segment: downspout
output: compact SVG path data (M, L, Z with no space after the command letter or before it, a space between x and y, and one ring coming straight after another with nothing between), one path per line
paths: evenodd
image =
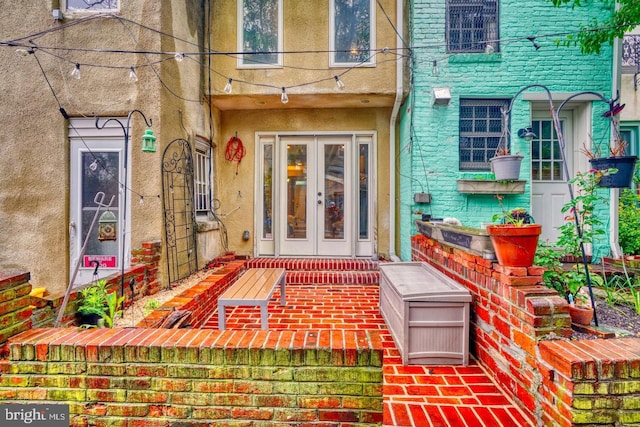
M619 243L618 233L619 227L619 214L618 210L620 189L612 188L610 191L609 218L609 244L613 258L619 258L623 255ZM620 82L620 72L622 49L621 39L615 38L613 46L612 83L612 92L611 99L615 98L619 96ZM616 10L620 7L616 2ZM612 134L612 139L616 136Z
M395 154L396 150L396 121L401 105L403 93L403 60L401 59L396 62L396 94L389 125L389 159L390 171L389 175L390 179L389 204L389 256L392 261L401 261L396 252L396 210L397 206L396 193L396 158ZM396 47L400 53L403 48L403 41L401 35L404 31L403 14L403 0L397 0L396 24L398 29L396 33Z

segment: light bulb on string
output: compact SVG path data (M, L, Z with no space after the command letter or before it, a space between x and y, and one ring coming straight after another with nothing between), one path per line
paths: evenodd
M223 90L225 94L231 94L232 90L232 83L233 79L231 78L229 78Z
M344 90L345 86L345 85L337 75L335 76L334 76L336 83L338 89L340 90Z
M130 67L129 78L131 82L136 82L139 80L134 68L135 67Z
M140 198L139 202L140 206L144 205L144 196L140 196Z
M175 53L174 57L177 62L182 62L184 60L185 56L183 53L177 52L179 53Z
M282 90L281 101L283 104L287 104L289 101L286 91L285 87L282 87Z
M92 171L96 171L98 166L97 159L94 159L92 163L89 165L89 169Z
M70 74L71 77L75 79L79 79L81 78L80 65L79 63L76 63Z
M34 53L34 51L29 49L18 48L17 50L16 48L16 53L18 56L25 57L29 55Z
M440 71L436 60L434 60L433 63L432 71L432 75L433 77L437 77L440 75Z

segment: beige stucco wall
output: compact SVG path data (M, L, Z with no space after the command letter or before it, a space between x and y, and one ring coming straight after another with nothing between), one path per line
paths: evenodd
M158 151L152 154L142 153L140 139L145 127L142 117L132 115L130 172L134 193L131 199L131 247L136 248L144 241L162 239L164 234L161 192L161 160L163 148L174 138L187 136L184 127L192 134L209 135L201 83L202 67L191 61L166 61L155 66L156 71L143 66L160 58L154 55L50 50L72 62L64 61L37 49L35 55L17 56L14 48L1 47L0 55L0 144L3 148L0 164L0 232L4 238L0 250L0 270L19 270L32 272L32 285L47 287L51 292L62 291L67 285L70 273L69 246L69 144L67 136L68 123L58 111L58 106L38 66L35 56L39 59L47 77L62 106L71 117L116 116L125 117L132 109L141 109L153 122L153 128L158 140ZM107 18L100 18L32 39L38 46L157 51L187 49L170 39L131 23ZM119 16L197 42L202 38L202 16L199 1L175 2L158 2L154 0L142 0L134 2L123 2ZM0 40L8 40L73 23L79 18L68 15L62 22L51 19L51 1L18 2L1 16ZM97 65L101 67L81 66L82 78L74 81L69 75L73 62ZM113 66L126 67L135 66L140 81L133 83L128 80L128 68L114 70ZM174 95L164 88L160 78L171 89ZM144 195L144 204L139 203L138 194Z
M221 141L217 155L218 196L222 202L220 210L223 221L228 231L230 249L239 254L253 255L254 219L255 200L254 195L255 173L255 140L256 132L264 132L363 131L377 131L377 159L375 163L377 188L376 200L377 204L377 245L383 253L389 246L389 223L388 219L389 201L389 124L391 108L379 108L369 109L360 109L271 110L263 111L229 111L221 113ZM224 157L224 144L236 132L246 148L246 155L240 164L236 176L236 164L227 162ZM243 230L250 230L252 238L247 243L241 239Z

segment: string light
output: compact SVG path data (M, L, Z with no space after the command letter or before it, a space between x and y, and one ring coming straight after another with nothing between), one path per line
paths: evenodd
M282 90L281 101L283 104L287 104L289 101L286 91L285 87L282 87Z
M440 71L436 60L433 60L432 72L432 76L434 77L438 77L440 75Z
M94 159L92 163L89 165L89 169L92 171L96 171L98 166L98 164L97 159Z
M229 78L223 90L225 94L231 94L232 92L232 83L233 79L231 78Z
M336 83L338 89L340 90L344 90L345 86L345 85L340 79L337 75L335 76L334 76Z
M33 50L24 49L22 48L18 48L20 49L16 49L16 53L18 56L25 57L29 55L34 53Z
M495 51L495 49L492 44L487 43L484 50L486 52L484 53L490 55L493 54Z
M185 56L183 53L176 53L174 56L175 60L178 62L182 62L184 60Z
M129 78L131 82L136 82L139 80L134 68L135 67L130 67Z
M71 77L75 79L79 79L81 78L80 65L79 63L76 63L70 74Z

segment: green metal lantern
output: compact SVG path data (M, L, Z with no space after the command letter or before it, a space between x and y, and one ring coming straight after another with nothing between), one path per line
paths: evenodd
M153 129L147 129L142 137L142 151L145 152L156 152L156 138L153 133Z

